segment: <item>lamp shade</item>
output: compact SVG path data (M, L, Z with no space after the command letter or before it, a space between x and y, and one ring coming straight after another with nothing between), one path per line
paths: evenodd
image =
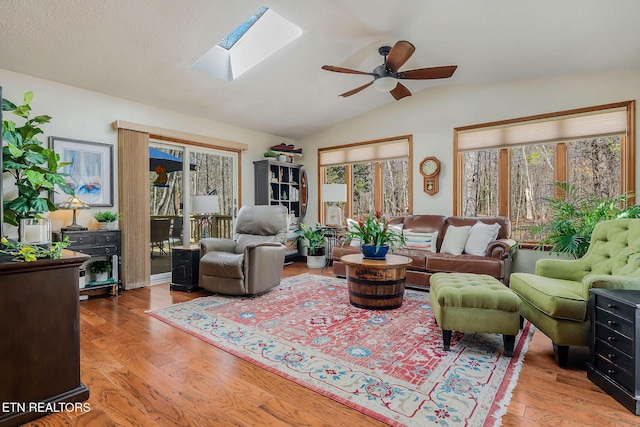
M90 205L80 199L76 196L70 196L59 204L57 206L61 209L65 209L69 210L74 209L89 209Z
M322 198L324 202L347 202L347 188L346 184L322 184Z
M377 79L373 82L373 86L374 86L376 90L383 92L388 92L392 90L397 86L398 82L396 78L390 77L382 77Z
M191 203L191 212L195 214L210 213L218 213L220 208L219 203L218 196L214 195L200 195L198 196L192 196Z

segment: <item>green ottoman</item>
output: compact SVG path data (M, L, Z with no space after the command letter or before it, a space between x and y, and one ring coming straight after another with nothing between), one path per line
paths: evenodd
M513 353L515 338L520 328L520 316L521 300L517 295L502 283L493 277L486 275L463 273L435 273L430 278L430 300L437 324L443 329L443 348L448 351L450 347L451 335L453 330L460 331L503 334L504 348L504 355L511 357Z

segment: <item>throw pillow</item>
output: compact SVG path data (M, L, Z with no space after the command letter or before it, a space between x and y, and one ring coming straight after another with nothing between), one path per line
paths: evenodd
M500 227L500 224L496 223L492 224L486 224L479 221L471 227L470 233L464 249L465 253L480 256L484 256L486 252L488 245L497 238Z
M393 232L399 235L402 235L403 233L403 228L404 224L400 223L401 224L389 224L388 227L389 231Z
M347 218L346 223L347 221L347 227L349 232L357 230L355 228L355 226L359 224L358 223L358 222L350 218ZM356 238L350 240L349 245L352 246L361 246L360 239Z
M462 226L458 227L449 225L447 228L440 251L442 253L446 253L460 256L465 248L465 245L469 236L469 233L472 227L470 226Z
M436 245L438 232L432 232L428 233L420 232L414 232L405 230L403 233L405 238L406 247L412 249L419 249L434 252L436 251Z

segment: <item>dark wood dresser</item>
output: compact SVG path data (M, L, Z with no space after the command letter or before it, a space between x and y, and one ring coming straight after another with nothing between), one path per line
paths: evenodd
M89 391L80 378L80 334L78 293L79 267L90 256L64 250L61 259L27 262L14 262L0 263L0 324L2 328L0 343L0 401L5 405L0 413L0 427L17 426L46 415L48 410L47 404L55 408L71 402L80 402L89 398Z
M588 378L634 413L640 416L640 329L640 290L604 289L591 289L590 309L592 322L590 338L591 360L587 368Z

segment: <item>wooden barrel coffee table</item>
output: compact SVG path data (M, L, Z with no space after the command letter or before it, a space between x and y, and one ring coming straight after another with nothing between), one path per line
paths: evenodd
M410 265L412 261L409 257L394 255L387 255L385 260L375 260L363 259L362 254L352 254L341 257L341 261L346 265L348 290L350 303L355 307L373 310L386 310L398 308L402 305L404 292L406 273L406 267Z

